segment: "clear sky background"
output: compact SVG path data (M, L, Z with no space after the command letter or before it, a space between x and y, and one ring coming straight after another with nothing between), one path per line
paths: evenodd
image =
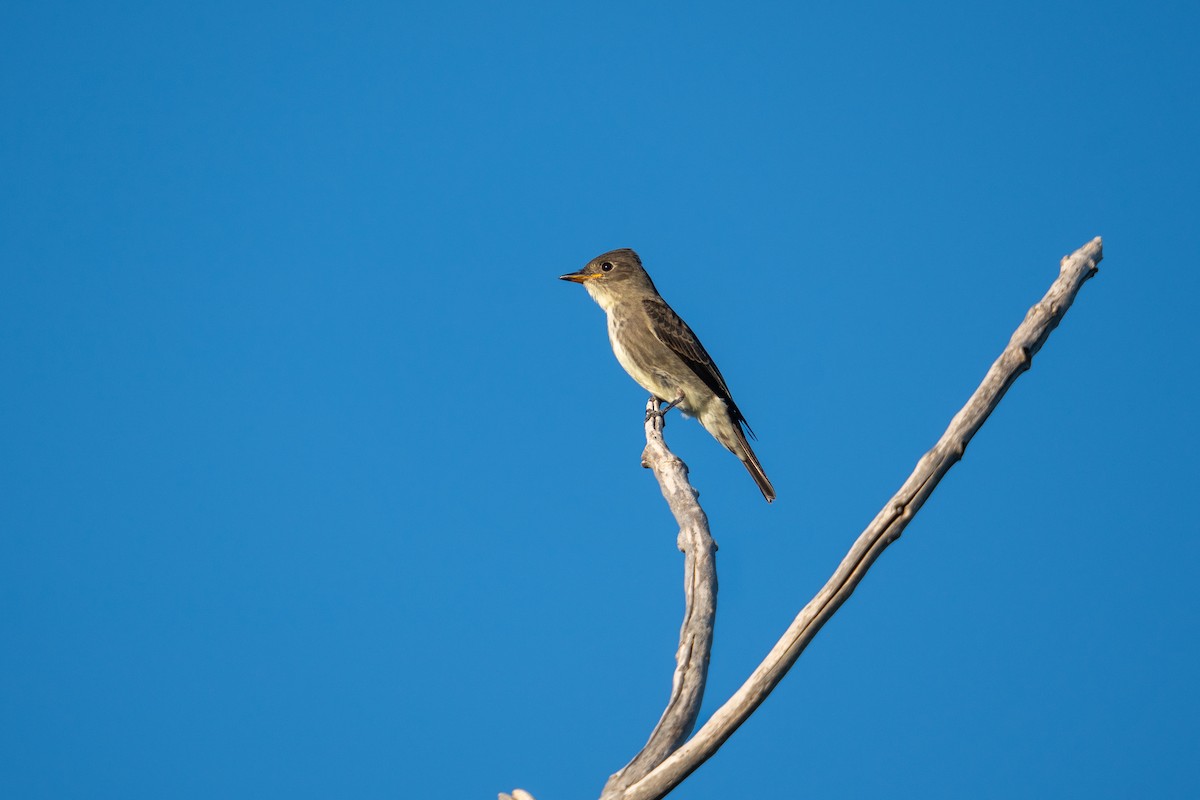
M608 248L636 247L664 295L706 342L759 437L757 450L780 496L768 507L742 467L693 422L671 416L667 441L689 465L720 545L720 607L706 716L739 685L960 407L1070 251L1102 234L1107 258L1049 342L918 517L758 713L677 792L679 797L1194 797L1200 794L1200 547L1197 508L1199 83L1196 3L461 3L47 3L9 4L0 17L0 413L0 796L8 798L488 798L519 785L543 800L589 797L642 745L668 694L683 595L675 528L650 473L639 467L645 394L615 364L599 310L579 287L555 280Z

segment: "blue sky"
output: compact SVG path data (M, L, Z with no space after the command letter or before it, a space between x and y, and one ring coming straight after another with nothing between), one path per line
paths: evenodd
M1102 234L1107 257L1059 329L918 517L758 713L677 792L679 797L1195 797L1200 718L1196 515L1198 280L1193 255L1200 187L1197 8L1189 3L837 4L236 4L31 3L5 9L0 27L0 317L4 456L0 466L0 796L27 798L488 797L520 785L542 800L592 796L644 741L668 694L682 595L674 526L640 457L644 395L612 358L598 307L560 276L611 247L636 247L664 295L702 337L759 437L756 449L780 496L768 507L738 463L692 421L671 417L667 441L689 465L718 540L721 595L706 715L739 685L968 396L1068 252Z

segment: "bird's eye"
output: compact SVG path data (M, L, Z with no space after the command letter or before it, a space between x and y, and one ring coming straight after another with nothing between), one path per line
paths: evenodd
M601 265L602 271L607 272L611 271L614 267L613 263L605 261Z

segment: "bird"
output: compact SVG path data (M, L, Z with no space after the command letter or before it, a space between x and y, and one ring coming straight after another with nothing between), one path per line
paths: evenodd
M661 297L635 250L624 248L606 252L589 261L581 270L559 276L561 280L581 284L606 314L609 339L618 362L631 377L661 403L668 404L657 413L663 414L677 406L685 415L695 417L712 436L742 462L769 504L777 496L746 436L755 437L733 397L722 374L694 332Z

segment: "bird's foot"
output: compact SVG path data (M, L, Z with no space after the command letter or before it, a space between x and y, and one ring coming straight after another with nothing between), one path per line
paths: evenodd
M654 410L648 410L646 418L647 422L653 415L663 419L665 425L665 414L682 402L685 396L681 395L677 398L669 403L664 407L658 408ZM666 401L657 397L652 397L651 399L656 406Z

